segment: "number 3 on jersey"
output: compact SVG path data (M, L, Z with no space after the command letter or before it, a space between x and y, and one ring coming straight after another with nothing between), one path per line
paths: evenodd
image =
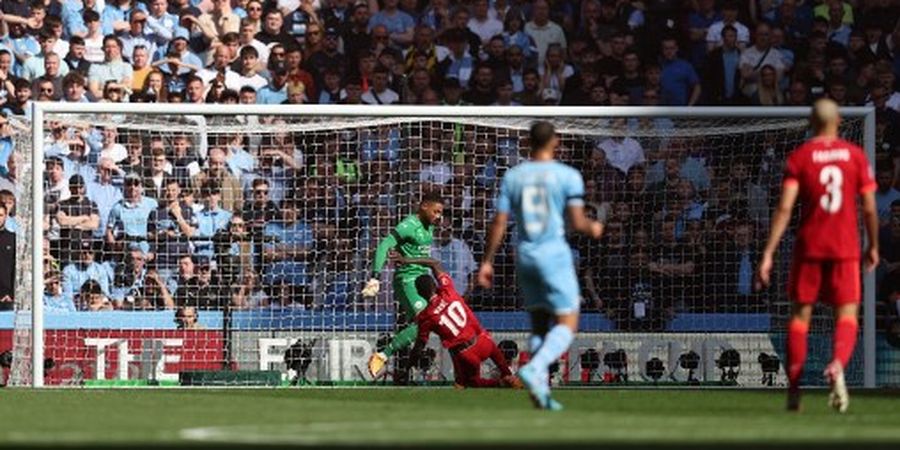
M827 165L820 170L819 181L825 187L826 193L820 197L820 206L827 212L833 214L838 212L841 207L843 199L842 195L843 173L839 167L834 165Z
M439 322L440 325L448 329L454 336L458 336L461 330L465 328L467 321L467 316L462 306L459 302L453 301L455 302L450 303L448 307L440 317Z

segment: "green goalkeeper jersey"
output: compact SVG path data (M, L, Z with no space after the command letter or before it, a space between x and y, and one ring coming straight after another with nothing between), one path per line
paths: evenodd
M388 252L394 247L404 258L431 258L430 252L433 240L434 225L425 226L416 214L411 214L398 224L394 230L379 243L376 253L373 271L375 278L381 272L387 260ZM419 276L431 272L428 267L415 264L405 264L396 269L395 276L406 279L414 279Z

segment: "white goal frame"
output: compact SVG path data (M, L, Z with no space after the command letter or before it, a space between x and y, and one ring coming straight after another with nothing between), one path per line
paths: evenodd
M33 179L31 222L32 230L42 230L44 204L43 172L34 168L42 167L44 156L44 114L49 113L105 114L136 114L159 115L172 114L197 115L244 115L346 117L417 117L440 118L469 117L512 118L539 118L580 117L603 118L630 117L733 118L770 117L801 119L809 116L811 107L556 107L531 106L509 107L467 107L400 105L239 105L139 103L86 103L34 102L31 107L32 119L32 141L31 162L35 175ZM42 240L35 238L32 250L32 297L31 302L32 388L44 388L44 313L42 293L44 289L43 270L37 270L43 266ZM869 273L864 276L863 314L865 318L863 332L863 349L864 361L863 388L876 388L876 373L875 274ZM863 118L864 150L874 165L876 130L874 107L849 107L839 109L843 117Z

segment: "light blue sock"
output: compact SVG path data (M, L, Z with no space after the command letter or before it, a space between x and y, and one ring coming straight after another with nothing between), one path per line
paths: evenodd
M546 370L553 362L557 361L562 354L567 351L575 336L570 329L563 325L555 325L545 337L542 344L537 353L533 355L529 364L533 364L536 367L542 370Z
M543 337L539 335L533 334L529 337L528 343L529 347L529 351L532 355L536 353L540 348L543 342Z

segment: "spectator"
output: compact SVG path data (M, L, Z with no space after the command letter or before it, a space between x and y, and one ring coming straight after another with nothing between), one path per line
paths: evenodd
M707 102L713 105L737 105L744 102L743 92L740 88L741 76L739 69L739 64L741 57L741 52L737 45L737 31L732 25L726 25L722 30L722 45L711 51L706 59L707 63L703 86L706 93Z
M258 53L254 47L248 46L240 49L240 55L241 67L239 72L230 80L225 76L225 87L239 92L243 87L247 86L251 87L255 90L265 87L269 82L257 72L259 65Z
M0 259L7 262L4 264L0 264L0 310L14 310L16 261L16 235L5 227L0 227ZM0 219L5 223L8 215L8 211L6 205L0 205Z
M77 296L77 302L80 310L93 312L102 311L112 311L114 308L107 295L103 290L102 285L94 279L88 279L81 287Z
M678 58L678 44L674 38L669 37L662 40L661 45L663 65L660 77L660 87L664 105L682 106L686 105L691 106L697 103L702 92L699 78L693 67L682 59Z
M434 248L434 255L447 270L453 279L453 283L460 295L464 296L471 292L474 285L472 282L474 273L478 267L475 261L472 250L466 242L453 233L450 227L442 227L439 231L438 239L435 243Z
M212 0L213 7L212 10L195 18L190 15L184 16L189 22L197 27L207 41L214 47L220 44L221 38L227 33L238 33L240 25L240 19L232 10L230 0Z
M263 236L269 238L263 249L263 279L266 284L275 284L276 280L282 280L293 286L304 286L308 283L307 276L307 259L315 243L312 226L301 219L297 206L292 200L282 204L280 215L278 219L268 221L263 230Z
M150 228L150 216L159 206L155 200L143 196L143 190L140 176L134 173L129 173L125 178L124 197L111 208L106 231L106 242L112 247L113 251L122 251L126 241L135 242L146 242Z
M3 228L11 232L16 233L18 229L18 224L15 216L16 212L16 198L14 192L7 190L0 190L0 204L6 208L6 219L0 224L0 228Z
M103 93L102 89L108 81L112 81L118 85L130 91L133 70L132 66L123 61L121 52L122 46L121 41L116 37L112 35L108 35L103 40L103 46L104 58L102 63L92 64L89 73L89 89L95 98L103 98Z
M412 43L415 24L415 20L408 14L398 9L399 0L384 0L383 8L369 18L368 28L370 32L378 25L382 25L386 27L389 33L391 44L396 46L402 48Z
M766 106L779 106L785 103L784 97L778 85L777 70L773 67L769 65L765 65L760 71L758 86L752 96L750 104ZM846 88L842 84L843 92L846 93Z
M807 106L811 103L809 89L807 85L801 80L796 80L791 83L788 92L788 96L785 105L788 106Z
M397 103L400 99L399 94L388 87L388 81L389 73L386 67L382 66L378 66L373 73L372 82L370 87L361 97L362 102L370 105L379 104L392 104ZM390 1L397 1L395 0L387 0Z
M33 81L41 77L45 74L45 61L51 54L58 60L58 56L53 50L56 45L57 37L49 31L45 30L40 33L39 38L41 52L28 58L24 63L20 72L20 77L29 81ZM68 72L68 66L60 68L58 75L65 76Z
M524 17L521 11L516 8L510 8L507 12L505 18L503 36L505 46L510 49L514 47L518 49L525 61L532 63L536 61L538 51L534 40L530 34L526 33Z
M51 156L45 160L45 166L49 187L44 198L47 203L55 205L62 201L69 199L71 193L68 186L68 181L65 177L64 167L62 159L57 156Z
M674 217L665 217L662 222L659 234L659 244L651 251L651 259L648 265L649 271L659 277L663 288L660 296L671 298L676 298L686 303L691 302L690 292L685 292L685 288L697 286L695 279L697 267L694 254L691 248L677 238L677 223ZM675 305L677 309L683 309L683 305Z
M269 199L269 182L264 178L257 178L252 181L252 200L244 204L241 216L248 225L251 234L256 237L262 236L262 232L267 223L278 218L280 214L277 207L274 202Z
M493 37L502 33L504 29L504 24L495 17L489 16L488 0L477 0L473 3L472 10L472 16L467 23L469 30L478 35L481 40L482 44L487 44Z
M314 81L316 86L323 86L325 74L328 70L334 70L340 75L339 71L346 67L348 61L343 54L339 51L340 39L340 35L338 29L333 27L325 28L324 39L321 49L311 54L308 59L308 63L313 69Z
M182 306L177 308L175 315L175 320L178 330L197 330L205 328L198 322L199 314L196 308L191 306Z
M79 71L73 71L62 80L62 87L63 97L62 101L67 102L78 103L89 102L86 92L86 84L84 76Z
M147 265L148 254L139 245L132 246L126 255L124 263L117 268L110 297L116 309L153 309L166 307L170 308L174 306L174 301L158 273L154 270L148 270ZM161 295L156 295L157 291Z
M492 105L499 106L521 106L521 104L514 100L514 90L512 81L507 78L503 78L497 83L496 94L496 100Z
M89 280L94 280L101 291L105 296L109 291L109 273L105 268L95 261L95 253L96 249L92 240L83 240L78 243L79 247L76 260L66 265L62 273L63 277L62 289L63 295L65 300L74 299L82 290L84 284Z
M50 101L54 100L55 92L54 86L52 81L39 79L34 82L33 89L36 94L38 101Z
M177 263L176 256L189 253L191 249L190 240L194 235L198 227L197 219L191 206L183 201L180 185L176 179L168 178L165 182L165 195L158 200L158 207L149 215L148 233L154 238L157 268L165 275L169 271L173 271Z
M61 63L59 55L55 53L49 53L44 61L44 71L43 75L37 78L32 86L32 90L40 94L49 95L51 100L56 101L62 96L63 90L62 86L63 78L60 71ZM47 86L48 82L52 93L47 91Z
M13 83L15 92L13 98L7 100L6 104L2 105L2 112L5 114L10 114L18 116L24 116L26 119L30 117L31 110L32 94L31 84L28 80L17 78Z
M143 47L147 50L147 54L150 55L157 53L157 46L155 41L149 37L146 29L147 15L144 11L137 9L131 13L129 20L129 25L128 30L117 34L122 44L121 54L123 58L134 63L134 49L139 46Z
M535 44L537 52L537 61L538 67L543 65L547 50L550 44L556 43L563 49L567 48L567 43L565 35L561 27L549 19L550 6L547 0L535 0L532 5L533 11L533 15L532 20L525 25L524 32L531 37Z
M335 238L326 240L332 243L328 248L329 256L325 256L327 252L317 252L319 256L313 265L311 272L309 291L312 297L305 306L313 305L331 309L341 309L351 307L357 290L353 288L364 282L366 274L354 268L354 241L348 233L338 232L329 230L328 233L335 233Z
M620 91L626 91L628 96L628 104L636 104L641 101L643 90L645 83L641 69L641 61L636 49L632 48L625 50L622 56L622 71L621 75L615 78L610 85L611 90ZM588 67L587 71L591 71L590 67Z
M736 31L736 47L740 49L744 49L750 41L750 36L749 29L737 20L739 9L739 2L732 0L727 0L722 7L722 19L710 25L707 30L706 40L708 52L723 45L723 38L722 29L726 26L732 26Z
M158 48L168 47L169 42L173 39L175 30L179 25L179 20L178 16L167 11L167 0L150 0L147 2L148 8L148 12L146 17L145 34Z
M76 308L72 298L67 298L62 294L61 281L61 276L59 272L55 270L51 270L44 274L44 282L45 288L43 297L45 312L52 313L62 313L75 312ZM0 309L3 309L4 302L0 301Z
M691 56L690 60L694 67L700 70L706 69L707 53L709 52L707 48L707 38L710 26L722 20L721 15L715 9L715 0L699 0L696 4L695 10L691 12L688 18L689 26L689 36L691 44ZM723 24L722 28L723 32L728 25Z
M70 42L69 51L65 56L64 61L69 70L73 72L77 72L84 77L88 77L91 61L87 60L87 49L85 39L79 36L72 36Z
M624 136L613 136L599 142L596 146L605 153L606 159L612 167L627 175L632 167L642 164L646 161L643 149L640 144L632 138ZM624 124L617 125L624 128Z
M303 85L304 91L308 98L315 95L316 89L315 82L313 76L303 68L303 50L297 46L287 48L285 62L289 75L289 81L295 83L299 82ZM370 72L366 72L366 75L370 75ZM371 68L374 69L374 63Z
M575 72L573 67L565 63L564 59L563 48L557 44L550 44L547 49L545 55L544 64L538 67L538 72L542 79L541 84L542 89L553 89L559 92L565 91L566 82Z
M203 184L200 190L200 195L203 200L203 209L197 214L196 221L196 229L195 236L205 238L211 238L208 241L194 241L195 253L202 256L211 257L215 255L214 243L211 239L220 233L226 230L232 218L233 212L220 208L221 192L221 188L216 180L211 179L207 179Z
M206 170L197 174L191 181L192 188L195 192L199 192L202 188L204 182L211 179L217 181L221 189L222 195L222 208L231 212L241 211L243 203L243 195L240 182L227 171L226 164L226 153L221 147L212 147L209 152L208 166Z
M84 37L85 49L85 53L84 58L92 64L104 62L104 34L101 28L100 17L98 13L92 10L86 10L83 14L83 18L87 31Z
M198 258L195 265L197 274L185 280L180 280L174 296L176 307L183 307L188 306L203 309L222 309L229 300L223 291L226 289L216 277L210 260L203 258Z
M60 242L75 244L84 240L91 240L100 225L100 220L98 208L86 195L86 187L85 182L81 175L76 174L71 176L68 183L70 197L59 202L59 206L56 210L55 221L59 225ZM69 249L65 249L64 255L61 259L66 263L74 259L69 256Z
M517 101L523 105L531 106L541 104L541 85L539 73L534 69L526 69L523 74L522 80L523 90L517 94Z
M99 167L97 181L88 184L87 191L88 197L97 207L100 222L94 236L98 238L102 237L107 227L107 220L112 207L122 199L122 192L120 188L113 184L113 175L119 171L114 162L108 158L101 158L99 162Z
M770 28L766 23L762 23L757 26L754 38L754 45L745 49L741 54L740 65L742 84L741 88L744 95L749 98L755 94L759 85L762 68L769 65L775 71L776 85L780 84L781 77L790 68L785 65L780 52L772 47L769 39L770 35Z
M490 105L496 101L494 74L493 70L487 64L480 64L475 70L474 81L471 85L469 90L463 95L463 100L467 103L482 106Z
M894 202L900 199L900 191L895 189L894 176L894 166L890 161L886 160L876 164L877 171L876 176L878 187L875 193L880 226L884 226L888 225L891 217L891 207Z

